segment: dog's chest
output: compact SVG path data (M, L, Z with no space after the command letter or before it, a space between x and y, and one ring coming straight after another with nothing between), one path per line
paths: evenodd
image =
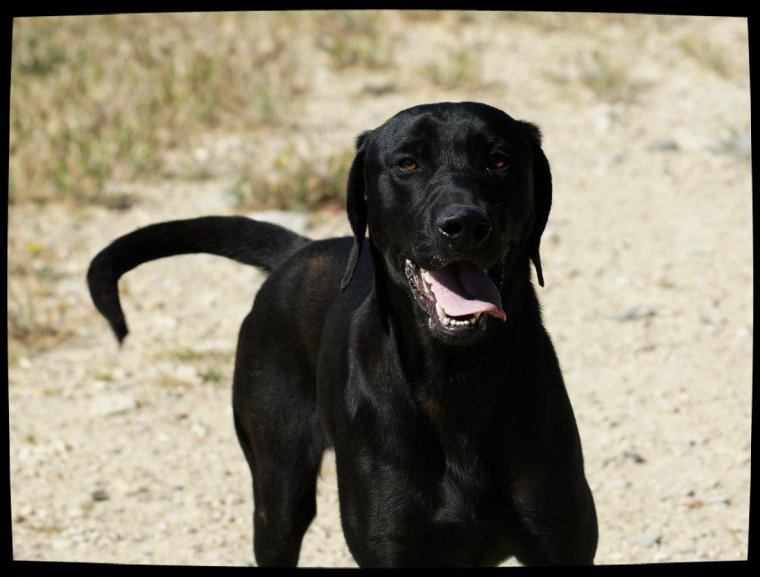
M422 393L418 395L419 405L429 423L430 442L426 447L434 447L437 474L431 492L434 496L434 521L465 523L480 523L486 518L503 517L508 499L509 471L508 441L503 416L495 399L472 392L455 399L432 393Z
M433 516L434 520L446 523L479 523L496 513L495 509L499 507L496 494L507 491L504 463L495 462L493 448L477 427L461 427L460 423L449 423L449 428L444 429L445 424L439 424L435 431L439 475L431 492L435 495Z
M433 518L434 522L451 523L476 523L482 515L482 505L486 491L484 489L481 476L482 468L471 463L465 464L448 460L447 459L444 472L435 489L436 497Z

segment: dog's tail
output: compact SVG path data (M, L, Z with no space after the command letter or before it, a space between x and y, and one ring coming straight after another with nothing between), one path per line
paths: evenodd
M212 216L193 219L164 222L138 229L117 239L97 255L91 262L87 276L88 285L92 299L97 309L109 322L118 340L122 342L128 331L119 296L117 282L123 274L143 263L165 257L193 253L208 253L226 257L270 272L310 240L280 226L237 216L227 217Z

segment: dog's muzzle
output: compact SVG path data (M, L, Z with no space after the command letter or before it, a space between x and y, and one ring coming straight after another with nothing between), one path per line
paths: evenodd
M428 316L428 327L449 336L453 336L476 331L483 328L488 316L506 320L506 314L503 310L499 290L486 271L478 269L473 263L466 261L453 262L436 270L427 270L406 258L404 271L416 302Z

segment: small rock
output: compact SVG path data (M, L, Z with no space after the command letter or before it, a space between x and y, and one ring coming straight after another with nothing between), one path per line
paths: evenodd
M724 495L717 495L708 499L708 503L714 504L731 505L731 498Z
M677 151L681 150L681 147L677 140L671 139L664 139L655 141L648 146L647 150L651 152L666 152Z
M704 502L699 499L694 498L690 499L683 500L681 504L688 509L695 509L700 508L704 506Z
M703 324L712 325L714 326L726 324L727 320L724 316L718 313L715 313L707 315L702 315L700 319Z
M647 342L642 344L636 348L636 352L649 352L654 351L657 347L654 343L650 342Z
M90 495L93 501L105 501L109 499L109 495L105 490L101 489L97 489L92 491Z
M655 545L659 545L663 535L659 532L651 534L643 536L636 538L636 542L646 548L650 548Z
M654 308L644 305L636 305L624 311L610 316L610 318L623 322L628 321L640 320L641 319L653 317L658 313Z
M646 461L639 453L629 450L623 451L623 457L626 459L632 460L634 463L639 464L645 463Z
M128 395L118 394L109 394L107 395L100 395L93 400L91 406L91 412L96 416L111 416L128 412L137 408L138 404L134 398Z
M736 337L741 338L745 338L751 336L752 332L752 331L749 327L745 326L741 326L737 328L735 333Z
M203 424L199 422L193 422L190 427L191 432L198 437L203 438L208 437L208 428Z
M196 382L198 378L198 372L196 368L190 365L179 365L175 370L173 375L176 379L178 381L185 383L192 384Z

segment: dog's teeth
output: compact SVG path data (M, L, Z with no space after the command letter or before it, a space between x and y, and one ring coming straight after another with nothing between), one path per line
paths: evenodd
M481 315L482 313L480 312L478 312L474 314L474 321L477 321ZM473 323L474 325L474 322Z
M422 269L422 277L424 281L428 284L432 284L432 277L431 273L427 270L426 269Z
M446 315L445 311L440 305L436 303L436 311L438 315L439 318L442 319L447 318Z
M442 323L447 326L453 321L448 317L444 316L443 318L442 316Z
M469 320L469 324L474 325L475 325L477 321L477 317Z

